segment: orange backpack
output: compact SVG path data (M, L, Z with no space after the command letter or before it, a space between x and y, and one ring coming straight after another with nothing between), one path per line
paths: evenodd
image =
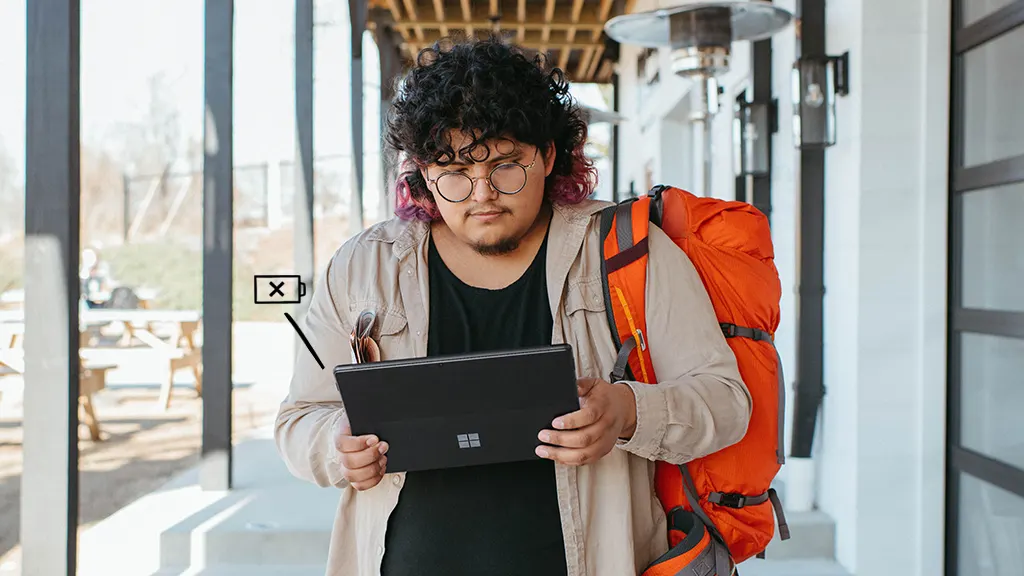
M780 318L781 285L775 265L768 219L750 204L700 197L676 188L658 185L645 197L627 199L601 212L606 309L620 355L611 376L612 382L626 378L650 384L657 382L647 344L645 316L649 221L663 230L689 257L702 280L752 399L753 410L745 437L738 443L679 467L662 461L656 463L655 489L668 517L670 551L647 567L642 576L673 576L690 567L700 574L730 576L733 566L763 552L774 534L773 507L778 519L781 540L790 537L781 505L771 483L784 461L783 427L784 391L781 361L772 341Z

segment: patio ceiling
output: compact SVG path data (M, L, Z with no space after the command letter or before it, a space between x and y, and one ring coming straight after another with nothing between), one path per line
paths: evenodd
M602 30L605 22L612 17L633 11L635 0L369 0L370 8L388 12L394 29L401 35L401 48L404 57L413 60L418 51L445 37L468 36L484 37L496 31L527 51L545 53L551 63L564 70L572 82L611 82L613 54L607 52L609 40Z

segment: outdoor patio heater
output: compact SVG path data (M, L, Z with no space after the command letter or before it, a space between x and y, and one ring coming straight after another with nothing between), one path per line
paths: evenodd
M721 107L720 98L724 90L719 86L718 78L729 70L732 42L765 40L784 29L794 17L791 13L768 2L757 0L738 0L713 2L677 0L673 2L662 0L667 5L651 11L614 17L605 24L605 31L609 37L622 44L643 46L649 48L671 48L671 70L678 75L692 80L690 121L702 131L703 155L703 196L711 196L712 158L712 119Z

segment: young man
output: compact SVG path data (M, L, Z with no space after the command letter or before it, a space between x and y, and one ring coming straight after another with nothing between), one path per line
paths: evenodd
M388 142L413 163L400 179L398 217L375 226L345 243L333 257L314 292L303 331L328 368L322 370L305 350L297 356L293 381L277 418L276 437L280 453L295 476L341 490L328 565L331 576L533 575L614 576L637 574L668 548L665 516L653 490L654 460L683 463L740 441L746 430L752 404L699 277L683 251L652 225L647 303L648 340L659 384L606 381L617 358L603 301L598 210L608 204L588 200L595 171L583 153L587 127L559 71L548 71L511 47L490 40L425 50L395 101L387 131ZM351 361L348 338L358 313L368 307L377 311L375 335L385 359L500 349L566 342L575 350L582 408L538 431L537 461L415 473L387 473L387 443L376 437L353 437L330 368Z

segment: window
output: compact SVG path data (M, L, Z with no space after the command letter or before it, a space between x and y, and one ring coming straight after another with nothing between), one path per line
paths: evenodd
M951 166L949 252L949 444L947 448L946 576L1008 576L1019 573L1024 561L1024 427L1020 426L1024 405L1024 254L1019 223L1024 215L1024 117L1020 113L1019 99L1024 87L1024 68L1019 64L1024 48L1024 0L954 0L950 149Z

